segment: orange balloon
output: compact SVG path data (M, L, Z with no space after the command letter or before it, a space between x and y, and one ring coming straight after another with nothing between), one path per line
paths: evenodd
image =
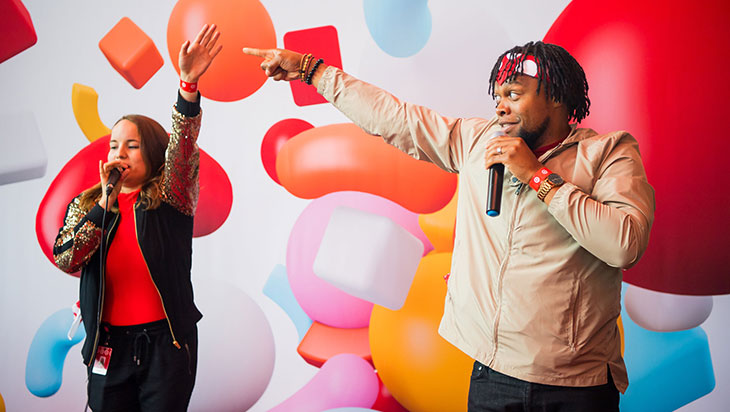
M331 125L305 130L286 142L277 156L276 171L282 186L299 198L312 199L337 191L360 191L387 198L416 213L430 213L443 208L452 197L456 188L456 175L442 170L430 163L416 160L383 141L380 137L369 135L353 123Z
M434 247L434 252L449 252L453 251L456 216L456 211L458 200L458 189L448 204L440 210L430 214L421 214L418 219L419 225L427 237Z
M421 261L405 303L400 310L394 311L378 305L374 306L370 322L370 347L373 362L384 384L398 402L412 412L466 411L470 376L473 360L438 335L438 327L443 313L446 285L443 276L450 270L451 252L426 255Z
M224 47L199 82L199 90L202 95L213 100L226 102L239 100L249 96L259 89L267 79L260 67L261 58L242 54L242 47L276 48L276 37L273 24L268 13L259 0L180 0L173 9L167 26L167 41L168 51L175 70L179 73L178 56L181 45L187 40L194 40L204 24L216 24L221 34L218 43Z

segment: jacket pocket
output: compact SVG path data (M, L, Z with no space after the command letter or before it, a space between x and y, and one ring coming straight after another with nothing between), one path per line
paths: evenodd
M569 322L570 324L568 329L569 333L568 340L568 345L572 351L576 350L577 337L579 332L579 318L581 299L581 281L576 279L571 295L570 305Z

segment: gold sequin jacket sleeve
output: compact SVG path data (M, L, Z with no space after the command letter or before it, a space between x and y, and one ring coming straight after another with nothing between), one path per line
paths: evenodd
M198 113L196 116L186 116L173 107L172 120L172 131L166 152L166 156L161 187L163 201L171 205L183 214L190 216L194 215L198 199L199 189L198 179L199 175L199 149L196 142L199 132L202 113Z
M65 272L72 273L77 271L86 264L99 247L101 239L101 222L103 210L100 206L96 205L90 210L84 210L79 204L80 196L76 196L67 207L63 225L60 229L53 246L54 261L59 268ZM114 213L107 213L107 219L113 217Z

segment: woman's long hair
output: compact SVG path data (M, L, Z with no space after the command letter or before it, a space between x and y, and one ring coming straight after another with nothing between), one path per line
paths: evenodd
M162 126L154 120L144 115L130 114L122 117L114 123L115 127L120 121L125 120L132 122L137 128L140 139L140 147L142 156L147 169L147 177L140 190L140 206L147 210L156 209L161 204L161 193L160 184L164 167L166 149L169 141L169 136ZM101 182L81 193L80 206L85 209L90 209L101 199L102 193ZM113 206L111 210L115 210L117 206Z

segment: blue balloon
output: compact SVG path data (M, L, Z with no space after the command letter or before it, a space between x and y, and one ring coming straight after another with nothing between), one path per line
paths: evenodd
M263 288L263 293L270 298L281 307L293 322L299 335L300 341L308 331L314 321L306 314L297 301L288 280L286 269L283 265L276 265Z
M432 28L432 17L427 5L427 0L364 0L363 5L366 24L372 37L378 46L386 53L395 57L409 57L420 51L426 44L430 36Z
M43 322L36 333L29 348L26 364L25 382L28 389L33 395L40 397L47 397L56 393L61 386L62 380L64 361L70 349L86 337L84 327L79 327L71 340L68 339L68 332L73 321L73 314L70 308L60 310L54 313Z
M632 321L624 308L621 315L624 329L625 350L624 357L628 372L630 384L625 394L621 395L620 408L621 412L644 411L673 411L711 392L716 385L706 332L701 327L675 332L657 332L644 329Z

